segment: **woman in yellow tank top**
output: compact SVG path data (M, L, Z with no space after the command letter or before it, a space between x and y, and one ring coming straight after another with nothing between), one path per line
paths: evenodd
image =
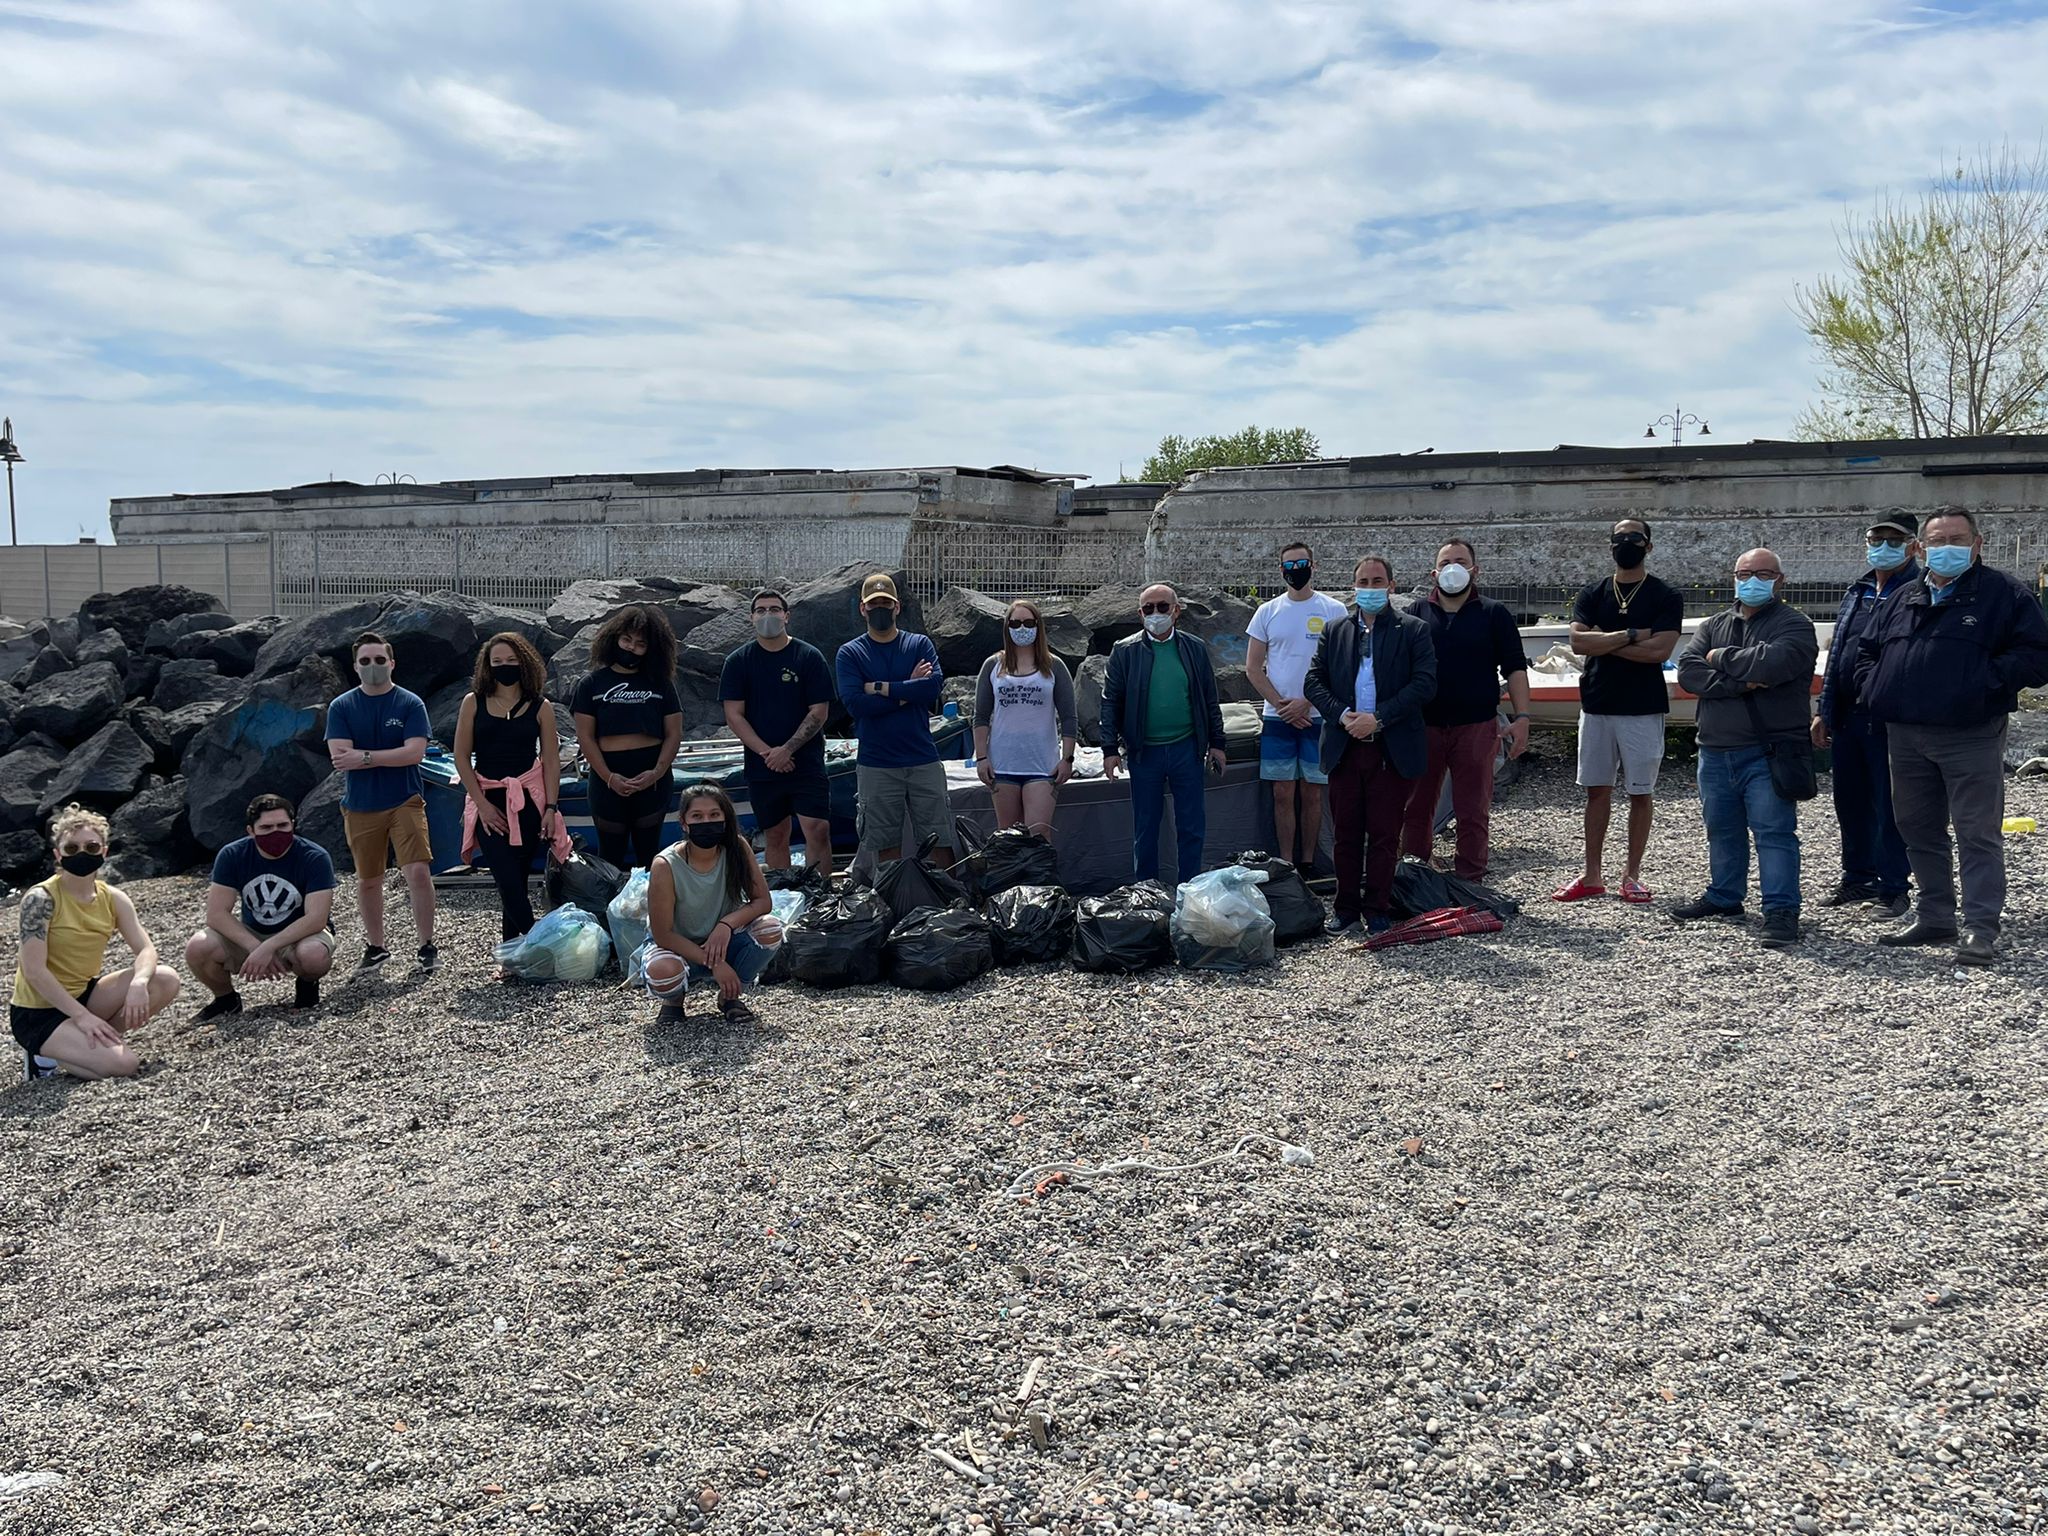
M157 953L128 896L96 878L106 853L107 821L73 803L54 816L50 833L61 872L25 893L20 908L20 953L10 1010L10 1028L27 1057L28 1077L35 1078L60 1068L74 1076L93 1079L134 1075L140 1066L126 1039L176 998L181 987L176 973L159 966ZM108 940L118 930L134 957L127 969L101 976Z

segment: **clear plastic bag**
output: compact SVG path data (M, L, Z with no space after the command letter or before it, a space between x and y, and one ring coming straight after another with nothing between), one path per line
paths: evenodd
M608 905L608 926L614 948L620 959L627 980L637 985L642 979L642 949L651 941L648 909L649 871L635 868L628 877L624 886Z
M1171 929L1176 957L1183 966L1234 973L1276 963L1275 924L1260 887L1268 877L1265 870L1230 864L1200 875L1178 887Z
M567 902L542 917L525 936L497 946L496 959L524 980L586 982L594 980L608 962L612 943L604 923L574 902Z

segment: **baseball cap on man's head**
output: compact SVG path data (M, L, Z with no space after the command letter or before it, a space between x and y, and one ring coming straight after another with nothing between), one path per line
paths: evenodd
M900 607L900 600L892 577L885 573L876 572L864 579L860 592L860 602L864 606L876 597L884 597Z
M1917 517L1912 513L1888 513L1870 523L1867 532L1889 531L1897 533L1909 539L1917 537L1918 527Z

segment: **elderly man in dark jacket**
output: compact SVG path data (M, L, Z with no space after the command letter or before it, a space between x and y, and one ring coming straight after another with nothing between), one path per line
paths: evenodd
M1389 606L1395 576L1389 559L1369 554L1356 566L1353 619L1327 627L1304 683L1304 693L1322 716L1321 765L1328 778L1338 887L1328 930L1336 935L1356 931L1362 917L1369 932L1390 927L1391 893L1406 805L1415 780L1426 768L1428 752L1422 709L1436 694L1438 661L1428 625Z
M1735 564L1736 605L1704 621L1678 661L1679 686L1698 697L1699 794L1709 842L1710 884L1702 897L1673 911L1677 921L1743 917L1752 836L1756 849L1765 947L1781 948L1798 943L1801 895L1796 803L1780 795L1773 781L1771 757L1776 751L1810 752L1810 694L1818 648L1813 620L1779 598L1785 575L1773 552L1760 548L1744 553Z
M1176 627L1182 608L1173 587L1157 583L1140 593L1141 632L1116 643L1111 649L1100 706L1099 725L1105 777L1113 779L1127 759L1131 778L1134 877L1142 881L1160 876L1159 840L1166 794L1171 790L1175 815L1177 880L1186 882L1202 871L1206 824L1204 767L1220 774L1225 766L1224 730L1213 664L1204 643Z
M2004 744L2020 689L2048 685L2048 622L2031 592L2012 576L1982 564L1982 538L1970 512L1952 508L1931 516L1921 532L1926 574L1887 603L1857 646L1855 693L1872 716L1887 725L1894 815L1907 849L1918 894L1915 916L1905 927L1879 937L1880 945L1928 945L1954 942L1956 959L1976 965L1994 962L2006 890L2003 854ZM1952 821L1960 867L1964 929L1958 933L1955 877L1950 862L1949 826Z

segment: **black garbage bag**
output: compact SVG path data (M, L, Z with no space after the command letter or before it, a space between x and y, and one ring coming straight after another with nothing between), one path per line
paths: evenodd
M1170 925L1175 903L1174 893L1155 881L1146 881L1123 887L1104 895L1085 898L1078 903L1072 960L1078 970L1127 974L1169 961L1173 958Z
M1437 870L1418 860L1404 860L1397 866L1391 894L1392 913L1398 920L1448 908L1480 907L1503 920L1519 913L1519 902L1488 886Z
M574 903L608 925L610 902L625 888L629 874L596 855L578 847L566 860L558 860L550 853L544 881L548 909L552 910L566 903Z
M1326 916L1325 909L1296 867L1290 862L1259 851L1247 851L1240 854L1235 863L1247 868L1266 871L1268 878L1261 888L1275 924L1275 943L1283 947L1323 935Z
M822 988L871 983L881 978L884 947L895 919L885 900L870 890L843 890L811 905L797 922L786 929L782 948L788 977Z
M1067 955L1074 943L1077 906L1074 896L1057 885L1031 884L1010 887L991 898L987 910L993 932L996 963L1006 965L1056 960Z
M874 877L872 888L888 905L895 918L900 921L921 907L943 908L969 903L968 891L959 879L930 862L928 856L935 840L928 840L916 854L883 864Z
M769 891L796 891L805 894L812 902L821 898L829 891L829 881L824 871L817 866L801 865L785 869L765 869L764 874Z
M949 990L988 972L995 966L991 926L986 918L969 908L942 909L930 907L918 909L899 921L888 935L885 954L889 978L899 986L930 991Z
M1021 826L994 831L959 866L971 899L979 906L1005 890L1024 885L1057 886L1060 882L1059 857L1049 840Z

